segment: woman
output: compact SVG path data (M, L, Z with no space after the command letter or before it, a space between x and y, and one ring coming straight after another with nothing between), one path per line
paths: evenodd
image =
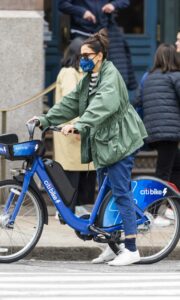
M93 164L81 164L80 151L81 146L81 142L79 136L75 135L71 135L67 138L59 133L54 133L54 142L55 160L61 164L67 175L71 183L78 191L78 195L77 197L78 201L76 204L76 214L81 215L89 213L83 206L85 204L93 204L95 195L96 173ZM57 80L56 90L55 97L55 103L61 101L62 97L66 95L72 91L76 86L83 76L83 72L79 67L79 56L80 50L82 43L82 39L76 37L71 43L66 50L62 62L62 68L58 75ZM72 124L78 120L72 120ZM58 220L58 216L56 212L56 217Z
M156 51L153 68L146 77L144 81L143 87L139 92L135 106L142 106L143 112L143 119L148 135L146 141L151 149L156 149L158 153L156 169L156 176L164 180L170 181L174 182L180 189L180 153L178 149L178 144L180 140L180 64L178 55L174 46L167 44L161 44Z
M136 218L130 183L134 157L134 152L143 145L143 140L147 135L143 123L134 109L129 103L127 90L124 82L118 71L111 62L107 61L108 38L103 29L84 41L81 47L81 56L80 65L83 71L87 73L79 83L74 91L64 97L61 102L53 106L45 116L31 118L33 120L38 119L43 128L51 125L59 125L80 115L80 119L74 124L65 125L61 131L65 136L76 129L80 132L82 141L81 156L82 163L88 163L93 160L97 173L100 185L106 171L110 181L112 192L117 201L123 222L125 235L125 249L116 256L109 247L98 259L94 260L95 263L109 261L109 265L128 265L140 260L139 252L136 247L136 236L137 232L136 223Z

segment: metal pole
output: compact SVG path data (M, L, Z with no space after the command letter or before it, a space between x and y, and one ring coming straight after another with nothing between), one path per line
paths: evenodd
M2 134L6 133L7 127L7 111L2 111L1 129ZM0 172L1 176L1 180L5 180L6 176L6 161L4 157L1 157L1 170Z
M0 175L0 179L3 180L5 179L6 175L6 162L5 158L1 156L0 162L1 164ZM2 111L1 128L1 130L2 134L6 133L7 125L7 111ZM1 189L0 191L0 204L1 206L4 202L4 198Z

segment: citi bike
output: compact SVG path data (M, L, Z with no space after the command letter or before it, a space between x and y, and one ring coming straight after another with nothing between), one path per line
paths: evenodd
M6 159L14 161L19 160L23 161L22 168L19 168L12 179L5 180L0 182L0 263L8 263L17 261L23 258L32 251L41 236L44 224L48 224L48 214L46 204L43 198L38 184L36 183L38 178L49 196L59 214L61 222L73 228L78 237L84 241L93 240L100 243L107 243L116 254L119 250L119 244L123 242L124 233L123 226L116 199L112 196L109 179L106 176L99 192L91 213L80 217L76 216L71 209L71 205L76 199L76 191L71 185L66 176L62 167L57 162L44 158L45 151L44 140L45 135L48 130L56 131L60 131L60 128L51 126L43 131L41 140L33 140L36 123L28 123L28 131L31 140L19 143L17 134L5 134L0 136L0 155ZM155 178L146 176L132 179L132 189L136 211L138 231L137 240L137 244L141 257L140 263L147 264L158 262L167 256L175 247L179 239L180 233L180 194L174 185ZM163 215L167 206L172 209L173 218L168 226L157 226L154 219L159 215Z

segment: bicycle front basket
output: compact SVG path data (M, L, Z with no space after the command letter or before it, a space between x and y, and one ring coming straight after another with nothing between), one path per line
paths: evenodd
M28 141L16 144L14 144L12 149L13 151L13 159L15 160L19 160L26 159L29 157L33 157L33 156L42 154L42 150L44 149L42 142L38 140L31 140L33 141Z

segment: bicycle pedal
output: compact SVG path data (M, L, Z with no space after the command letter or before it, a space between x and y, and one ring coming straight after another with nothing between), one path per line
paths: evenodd
M111 239L109 238L111 238L111 234L108 233L97 227L93 225L92 225L88 228L95 233L100 234L101 234L107 238Z

